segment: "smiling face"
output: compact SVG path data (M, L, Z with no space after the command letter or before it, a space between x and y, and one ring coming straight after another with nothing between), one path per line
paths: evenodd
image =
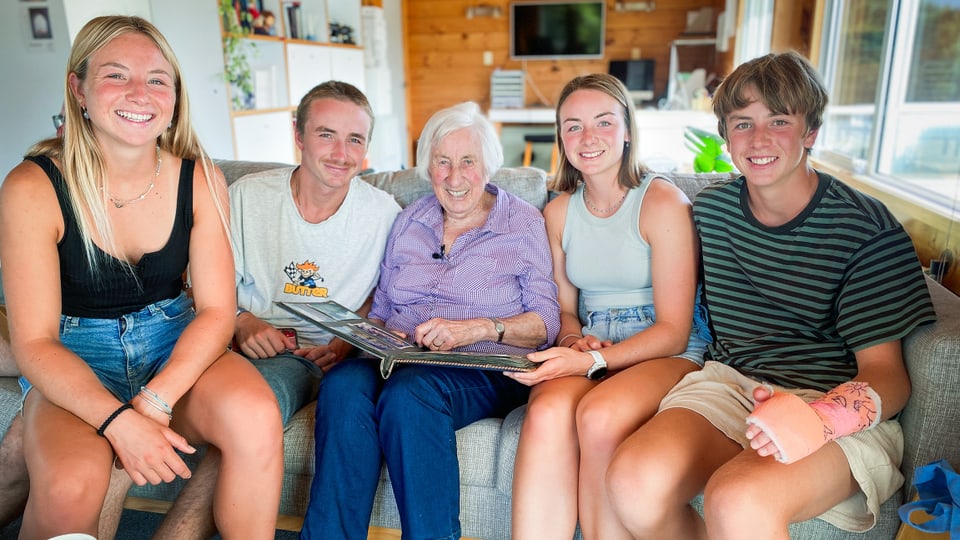
M454 131L447 135L435 145L429 167L433 190L448 217L455 219L462 220L484 210L482 202L485 194L485 186L488 180L485 176L481 157L482 153L479 136L472 130L465 128Z
M351 180L361 170L366 152L372 120L364 108L350 101L331 98L320 98L312 102L307 113L305 126L296 130L296 143L301 152L301 169L327 187L334 189L347 189Z
M139 145L155 142L172 120L176 103L176 82L173 68L152 40L146 35L135 32L128 32L115 38L91 55L87 63L86 79L82 80L73 72L69 77L70 86L81 106L85 108L95 135L99 138L108 137L129 145Z
M625 120L625 111L622 105L612 97L597 90L583 89L572 92L559 109L560 131L566 158L572 166L579 170L585 179L600 176L617 175L624 155L624 143L630 140Z
M775 114L761 99L755 88L750 87L743 94L750 104L745 107L733 111L725 117L728 150L735 165L745 176L751 185L762 187L783 183L807 175L807 149L813 146L817 136L817 130L808 130L804 114Z

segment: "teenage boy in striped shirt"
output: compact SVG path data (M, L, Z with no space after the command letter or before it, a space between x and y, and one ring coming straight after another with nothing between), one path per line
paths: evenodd
M763 56L742 65L719 86L713 102L721 131L741 178L704 189L694 202L694 218L702 244L705 292L714 338L704 369L687 375L661 402L659 413L621 446L607 473L608 488L626 535L636 538L789 538L787 524L818 517L845 530L864 531L874 527L879 507L904 481L899 469L903 443L900 425L891 418L903 408L911 392L900 343L916 326L934 321L935 315L911 240L883 204L812 168L807 157L817 137L828 96L818 75L805 59L794 53ZM688 502L699 493L704 493L704 518L691 509Z

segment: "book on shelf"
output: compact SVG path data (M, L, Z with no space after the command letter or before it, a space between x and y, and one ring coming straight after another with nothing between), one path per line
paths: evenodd
M380 326L372 321L333 301L319 302L275 302L279 307L306 321L319 326L379 360L381 376L387 379L398 364L424 364L448 367L471 368L498 371L533 371L539 365L520 355L449 351L430 351Z
M302 31L300 2L296 1L288 1L284 0L283 9L285 21L285 26L287 33L287 37L294 39L302 39Z

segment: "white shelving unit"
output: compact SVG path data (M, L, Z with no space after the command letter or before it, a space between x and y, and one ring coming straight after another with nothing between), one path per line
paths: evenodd
M235 107L237 89L228 84L235 159L296 163L299 159L294 137L295 112L300 99L317 84L334 78L348 82L365 91L364 52L361 39L362 25L360 0L298 0L299 10L294 14L286 9L294 2L278 0L262 0L262 8L275 14L274 35L245 35L242 40L242 50L250 65L253 78L253 95L240 98L241 106ZM351 27L352 43L336 43L330 31L330 22ZM293 24L299 28L299 38L291 38ZM290 15L294 15L297 20L291 24ZM249 5L259 3L248 0Z

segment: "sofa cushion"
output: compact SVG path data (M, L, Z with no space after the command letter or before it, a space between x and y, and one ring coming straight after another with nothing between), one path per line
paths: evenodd
M540 169L529 167L505 167L498 170L491 180L493 184L525 200L539 209L542 210L547 201L546 172ZM422 197L433 193L430 180L418 175L416 169L402 169L404 170L372 173L361 176L363 180L393 195L402 208L410 203Z

